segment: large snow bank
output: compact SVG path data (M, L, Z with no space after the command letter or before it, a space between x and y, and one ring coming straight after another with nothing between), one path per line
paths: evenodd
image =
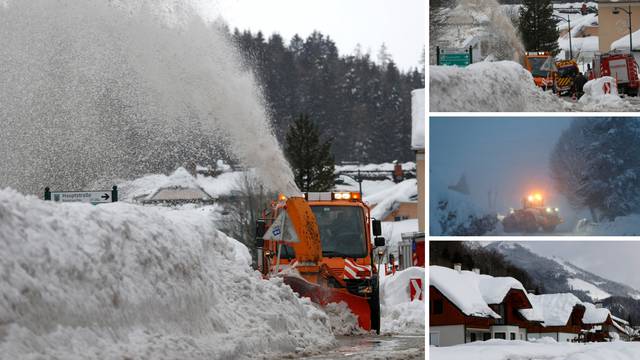
M411 145L412 149L424 149L425 145L426 118L425 113L425 89L412 90L412 128Z
M380 282L381 314L381 333L405 333L418 334L424 333L425 329L425 304L426 294L423 292L423 301L417 300L411 301L410 296L410 279L417 278L422 280L423 291L426 291L427 285L425 281L425 269L421 267L411 267L401 271L394 273L396 274L381 277Z
M447 235L452 228L461 224L468 225L470 217L482 215L482 210L477 207L470 195L466 195L448 188L447 184L432 173L430 176L429 191L429 207L430 205L429 214L430 219L429 224L429 231L430 235Z
M518 63L510 61L501 61L497 62L483 62L472 64L465 68L446 66L430 66L430 111L445 112L467 111L471 112L482 111L496 112L505 111L517 112L522 111L562 111L568 109L566 103L550 93L544 92L535 85L531 74Z
M7 189L0 192L0 357L8 359L43 358L78 359L178 359L249 358L258 353L281 352L330 344L333 340L327 316L306 300L301 300L279 279L265 280L249 266L250 257L245 247L215 229L208 213L192 210L179 211L158 207L144 207L123 203L116 203L97 206L45 202Z
M618 217L613 221L609 222L591 223L585 220L578 223L578 225L575 230L576 235L625 236L636 236L640 235L640 214L634 214L626 216Z
M475 342L462 345L447 347L430 347L429 354L430 360L494 360L517 359L542 359L565 360L637 360L640 353L640 343L635 342L589 343L576 343L562 342L558 343L542 342L531 342L516 340L493 340L482 342Z
M601 110L605 108L609 109L614 108L619 108L623 109L629 105L619 97L616 85L616 80L612 77L605 76L588 81L584 86L584 95L579 99L579 103L583 105L583 111L592 111ZM605 85L609 83L610 93L605 93L604 89Z

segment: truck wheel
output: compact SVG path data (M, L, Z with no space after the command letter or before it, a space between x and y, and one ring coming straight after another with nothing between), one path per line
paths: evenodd
M380 304L379 289L378 278L372 278L372 286L373 290L371 298L368 300L370 308L371 325L371 329L376 331L376 334L380 335L380 325L381 321L380 316Z

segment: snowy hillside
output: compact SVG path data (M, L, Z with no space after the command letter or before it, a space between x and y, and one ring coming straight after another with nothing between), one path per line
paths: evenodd
M546 293L553 293L572 292L581 299L596 302L614 296L627 297L640 300L640 291L627 286L601 277L578 267L565 260L556 257L550 258L538 255L522 245L512 242L495 242L490 244L485 248L495 250L504 255L506 260L528 272L533 279L544 286Z
M124 203L100 205L50 203L6 189L0 191L0 268L0 352L2 358L120 359L131 358L176 359L247 358L259 353L293 352L298 348L312 348L330 344L333 340L327 316L306 300L302 300L278 280L265 281L251 269L249 253L243 245L216 230L207 212L138 206Z

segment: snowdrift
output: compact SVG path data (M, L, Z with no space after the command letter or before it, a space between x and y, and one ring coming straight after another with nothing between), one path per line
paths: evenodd
M604 108L610 109L613 108L619 108L622 110L628 106L619 96L616 84L616 80L613 77L606 76L588 81L584 86L584 95L579 100L580 104L584 105L583 110L586 111L600 111ZM609 86L610 93L605 93L604 87Z
M418 300L411 301L409 283L411 278L418 278L422 279L423 291L426 289L425 274L425 269L421 267L410 267L393 275L381 276L380 283L381 311L381 333L423 334L425 330L425 302ZM423 293L423 300L427 296Z
M450 347L431 347L429 351L429 358L433 360L493 360L516 359L544 359L567 360L593 360L597 359L616 360L636 360L640 351L640 343L634 342L611 342L582 344L562 342L558 343L547 338L543 341L529 342L518 340L502 340L494 339L486 341L469 343Z
M445 182L441 181L437 176L430 174L429 192L430 196L429 204L430 208L429 213L430 218L429 223L429 234L433 236L444 235L449 235L450 231L459 225L468 226L470 217L481 216L483 211L475 205L474 201L470 195L466 195L449 189Z
M569 106L565 102L548 92L544 92L536 86L530 73L516 62L508 61L500 61L496 62L483 62L472 64L465 68L446 66L430 66L430 111L441 112L453 112L466 111L470 112L485 111L495 112L502 111L514 112L527 111L560 111L567 110Z
M614 221L608 222L592 223L584 219L579 222L575 229L576 235L612 236L640 236L640 214L633 214L627 216L617 217Z
M209 213L195 210L178 211L160 207L143 207L122 203L99 205L49 203L6 189L0 191L0 309L0 357L8 359L44 358L79 359L220 359L238 359L254 357L259 353L278 353L329 345L333 340L327 315L306 300L301 300L277 278L266 282L249 267L250 257L246 247L214 229Z

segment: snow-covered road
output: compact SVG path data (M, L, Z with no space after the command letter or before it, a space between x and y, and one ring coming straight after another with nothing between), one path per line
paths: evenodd
M305 355L293 358L300 359L313 359L317 360L326 359L399 359L425 359L425 335L419 335L372 336L367 335L365 336L342 336L336 337L338 344L334 349L321 354Z

